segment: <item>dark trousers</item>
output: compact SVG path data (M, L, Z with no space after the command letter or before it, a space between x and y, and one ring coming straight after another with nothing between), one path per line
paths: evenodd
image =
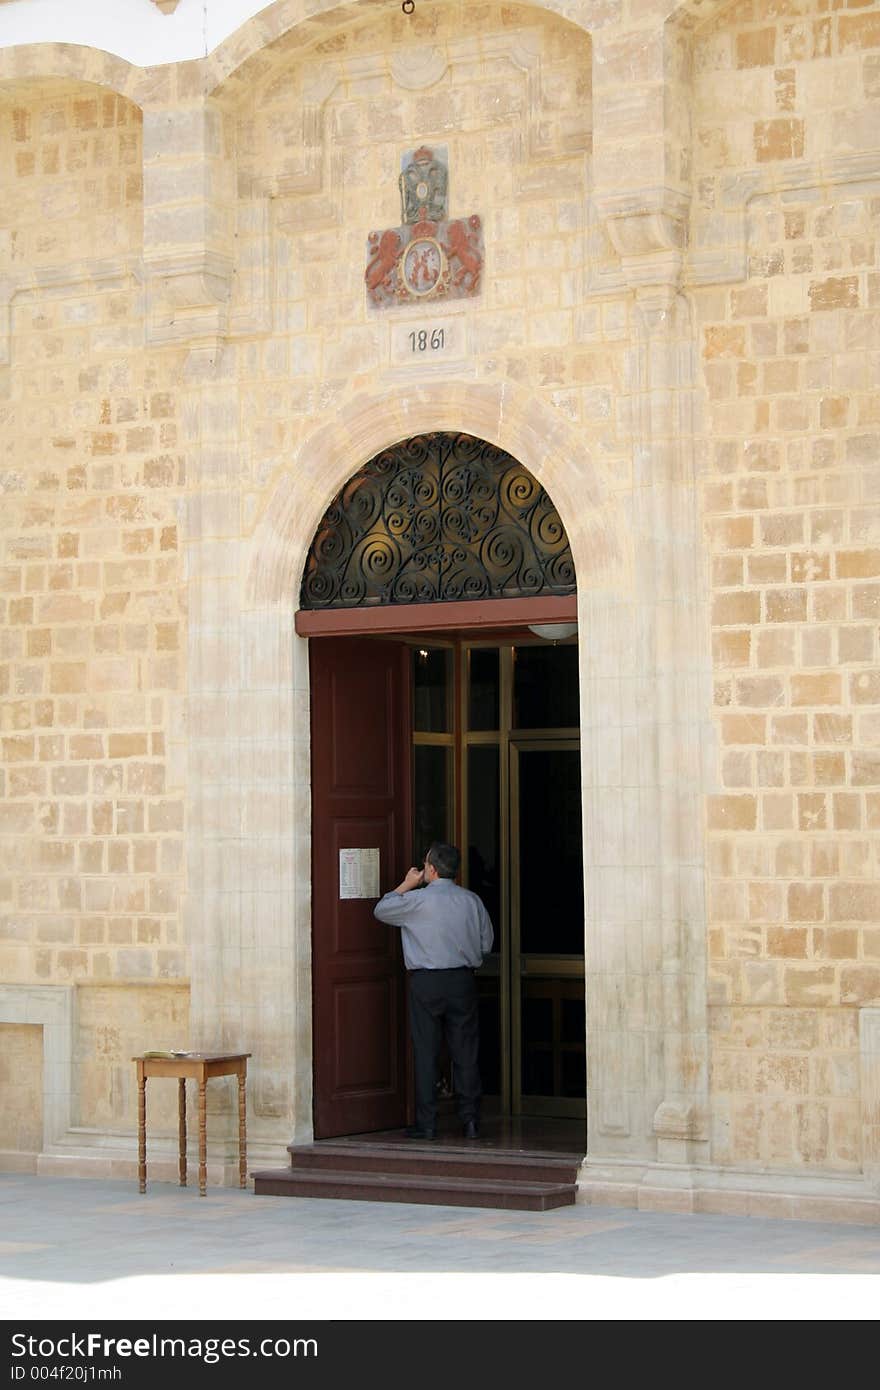
M435 1085L441 1046L444 1035L452 1064L457 1109L461 1121L479 1120L481 1087L478 1063L479 1043L478 993L473 973L469 968L439 970L414 970L409 973L410 1024L414 1056L416 1123L422 1128L433 1129L436 1125L436 1102Z

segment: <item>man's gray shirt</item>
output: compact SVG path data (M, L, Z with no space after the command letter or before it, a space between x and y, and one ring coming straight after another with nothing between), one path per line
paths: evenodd
M400 927L406 969L452 969L467 966L477 969L493 944L493 926L483 903L476 894L455 884L452 879L438 878L426 885L402 894L392 891L379 900L374 910L377 920Z

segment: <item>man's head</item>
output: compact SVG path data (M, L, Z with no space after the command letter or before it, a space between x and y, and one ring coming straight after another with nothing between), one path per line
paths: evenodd
M425 860L426 876L429 866L434 869L436 877L454 879L459 869L461 856L458 848L452 845L440 842L433 842L426 853Z

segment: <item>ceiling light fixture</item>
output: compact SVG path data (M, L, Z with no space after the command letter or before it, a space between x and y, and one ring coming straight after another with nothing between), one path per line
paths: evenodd
M575 634L578 626L576 622L563 622L561 623L535 624L529 625L529 630L537 636L545 640L557 642L565 639Z

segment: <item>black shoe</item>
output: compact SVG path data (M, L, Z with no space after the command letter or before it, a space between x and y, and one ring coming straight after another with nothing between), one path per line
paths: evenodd
M479 1136L479 1125L476 1120L470 1119L463 1122L463 1137L466 1139L477 1139Z
M409 1139L436 1140L436 1130L432 1128L426 1128L416 1125L405 1128L403 1132L405 1138Z

